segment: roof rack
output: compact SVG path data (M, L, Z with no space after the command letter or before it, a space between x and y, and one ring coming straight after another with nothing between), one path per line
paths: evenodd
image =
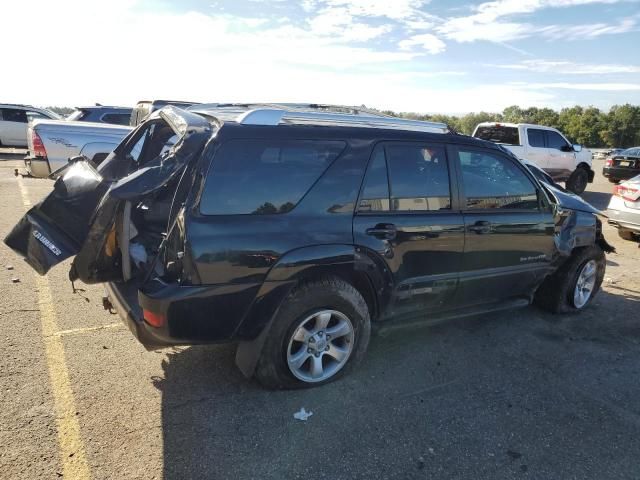
M443 123L412 120L374 114L369 112L355 113L342 113L293 110L274 108L258 108L247 111L238 118L238 123L246 125L310 125L339 126L392 129L439 133L450 133L447 125Z

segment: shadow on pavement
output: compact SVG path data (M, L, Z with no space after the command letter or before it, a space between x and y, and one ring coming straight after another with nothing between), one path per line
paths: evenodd
M613 293L601 292L589 309L578 315L554 316L533 308L455 321L435 327L395 333L373 338L367 358L352 375L320 388L279 392L267 391L240 375L234 364L233 346L190 347L170 354L164 365L165 378L156 381L163 394L164 478L170 480L193 478L260 479L318 478L339 479L368 478L630 478L638 474L640 445L640 382L630 381L640 369L640 328L635 320L640 304L640 293L619 288ZM295 420L292 415L302 407L314 414L305 422Z

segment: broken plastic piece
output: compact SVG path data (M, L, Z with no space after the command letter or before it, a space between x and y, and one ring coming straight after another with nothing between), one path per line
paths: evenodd
M293 415L295 419L303 421L307 421L308 418L313 415L313 412L308 412L302 407L300 411L295 413Z

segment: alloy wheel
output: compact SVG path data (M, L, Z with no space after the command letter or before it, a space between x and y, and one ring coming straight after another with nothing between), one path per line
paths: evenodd
M596 281L597 265L595 260L590 260L583 265L578 276L574 292L573 301L575 308L579 309L585 306L593 293Z
M321 310L310 315L302 320L295 329L288 343L287 350L287 364L292 374L297 378L305 382L315 383L329 379L341 370L350 358L353 349L354 339L354 329L351 320L341 312L334 310Z

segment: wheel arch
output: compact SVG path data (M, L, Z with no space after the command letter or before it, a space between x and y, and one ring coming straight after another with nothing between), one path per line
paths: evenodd
M300 248L287 253L272 267L235 335L240 339L236 353L236 363L244 375L249 377L253 375L265 341L280 307L296 286L302 283L329 277L337 277L351 284L365 298L372 322L379 318L390 297L390 283L387 275L375 257L375 252L371 252L352 245L323 245Z

